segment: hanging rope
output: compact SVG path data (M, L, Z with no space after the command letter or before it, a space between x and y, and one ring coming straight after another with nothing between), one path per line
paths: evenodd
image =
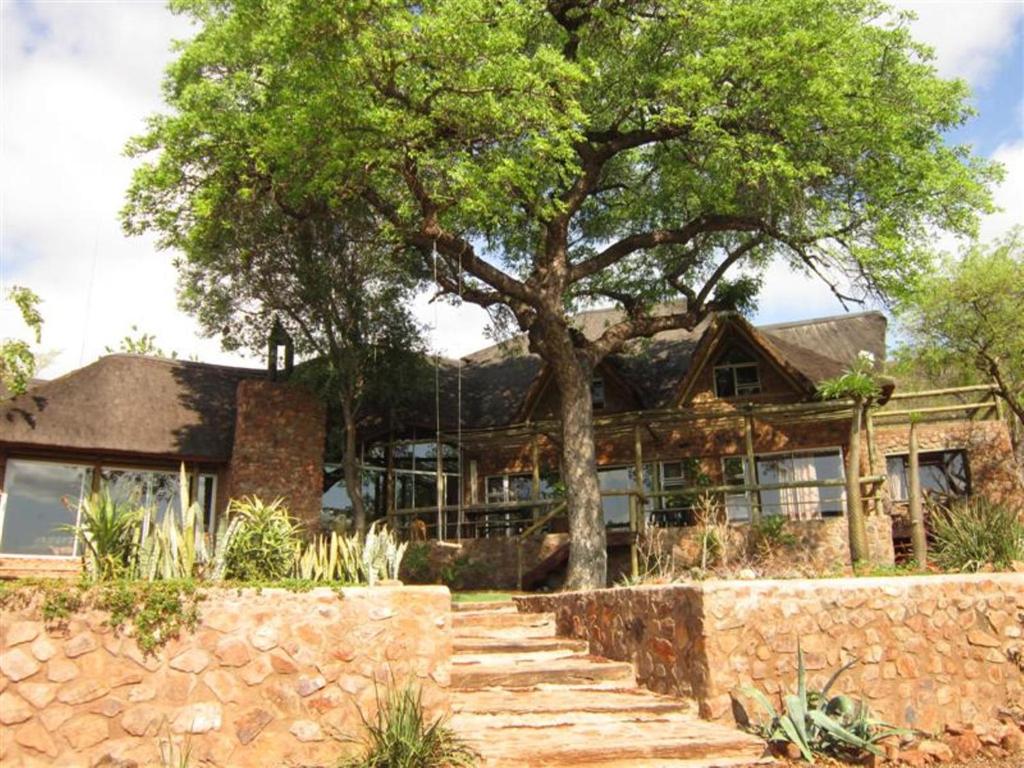
M443 450L441 439L440 392L440 351L435 338L435 444L436 456L437 538L440 542L444 540L444 516L443 511L444 497ZM436 287L440 291L440 285L438 279L438 256L435 239L432 246L433 279ZM434 326L435 334L439 326L439 313L435 296L434 309Z
M457 500L458 509L457 514L457 538L462 539L462 527L464 519L464 510L463 501L465 484L463 471L462 402L462 385L463 361L460 353L457 359L457 451L459 486ZM459 254L459 266L458 285L460 308L463 300L463 271L462 250Z

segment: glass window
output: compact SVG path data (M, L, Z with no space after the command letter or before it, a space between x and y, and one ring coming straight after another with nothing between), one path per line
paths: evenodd
M926 498L939 500L967 496L970 492L970 484L967 460L965 452L961 450L919 453L919 476L922 494ZM909 497L909 485L907 479L909 460L909 455L888 456L886 462L890 492L894 501L906 502Z
M757 457L757 478L759 483L766 485L813 482L819 480L842 480L844 476L841 453L837 450L832 452L779 454ZM842 486L817 487L800 487L764 490L760 492L762 514L767 515L781 514L796 519L812 519L822 516L837 516L843 513L844 490Z
M715 367L713 378L716 396L722 398L756 394L761 391L758 364L755 358L751 354L739 349L733 349L722 355Z
M604 409L606 402L605 381L599 376L592 378L591 388L592 405L594 409Z
M637 485L635 467L610 467L598 469L599 488L602 492L611 491L626 491L635 489ZM602 496L602 504L606 526L612 528L629 527L629 514L630 496L626 495ZM644 488L648 491L653 490L653 466L644 464ZM650 499L646 507L651 508Z
M60 529L66 525L77 525L81 500L91 491L92 469L84 466L35 461L9 460L6 465L5 492L0 512L0 552L6 554L29 555L73 556L77 554L74 533Z
M731 521L749 521L751 516L752 497L750 492L740 492L738 493L726 493L725 497L727 517ZM723 461L724 485L742 486L747 484L747 471L748 461L743 457L725 457Z

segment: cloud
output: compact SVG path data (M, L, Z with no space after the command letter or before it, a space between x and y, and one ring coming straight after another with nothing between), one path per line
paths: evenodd
M1024 139L1000 145L993 155L993 159L1003 164L1007 175L1003 182L994 192L995 204L1003 210L987 217L981 226L981 235L984 240L990 240L1007 232L1011 227L1024 224Z
M1020 20L1024 17L1024 5L1014 1L986 0L898 0L892 4L900 10L908 10L918 15L912 26L915 37L935 49L937 70L945 77L964 77L976 87L984 86L1002 62L1002 58L1013 44Z

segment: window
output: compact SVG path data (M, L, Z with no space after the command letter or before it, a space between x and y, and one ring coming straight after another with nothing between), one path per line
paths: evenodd
M633 490L637 486L635 466L627 467L607 467L598 469L599 488L603 492L619 492ZM628 528L629 521L630 495L624 495L602 496L602 504L606 526L610 528ZM647 491L653 490L653 465L643 465L644 487Z
M168 510L180 511L180 471L167 471L111 467L103 467L100 471L100 477L115 499L135 505L142 506L155 512L154 521L162 520ZM191 495L203 508L203 524L206 531L215 532L216 519L215 492L216 480L214 475L201 474ZM190 484L195 482L195 476L189 475Z
M606 402L605 381L599 376L595 376L591 382L591 392L592 406L595 410L604 409Z
M758 363L751 354L741 350L735 349L729 351L722 356L714 368L714 385L716 397L724 398L756 394L761 392Z
M662 526L677 526L693 524L693 494L678 493L680 494L666 495L658 498L653 517L655 524ZM658 464L659 470L660 489L667 493L684 490L692 483L691 472L687 471L687 461L671 461Z
M0 504L0 552L5 554L72 557L78 555L74 534L62 526L77 526L81 501L91 490L92 468L84 466L37 461L9 460L6 466L6 491Z
M940 500L966 496L970 494L970 481L966 453L961 450L946 451L923 453L919 454L919 478L923 497ZM909 485L907 481L909 462L909 455L887 456L887 472L890 491L895 502L906 502L909 498Z
M727 517L730 522L750 521L751 516L752 502L752 492L742 491L737 493L725 493L725 500ZM743 457L725 457L723 461L723 468L724 484L731 486L742 486L747 485L747 471L748 461Z
M756 457L758 483L767 485L810 482L821 480L844 480L844 469L840 451L836 449L826 452L776 454ZM784 515L793 519L815 519L819 517L842 516L844 507L844 489L841 485L820 487L799 487L760 491L761 509L764 515Z

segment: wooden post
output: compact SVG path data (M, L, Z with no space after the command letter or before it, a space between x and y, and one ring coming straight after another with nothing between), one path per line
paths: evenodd
M385 477L385 511L388 527L392 530L397 530L396 503L395 473L394 458L394 446L393 439L389 434L389 438L385 448L385 464L386 468Z
M754 449L754 423L753 416L749 411L745 418L745 434L746 482L748 486L756 486L756 455ZM753 491L750 496L751 508L751 524L760 521L761 512L760 495L759 491Z
M849 438L847 476L847 510L851 557L853 564L868 560L867 540L861 495L860 452L860 441L863 403L859 400L854 403Z
M870 404L865 407L864 415L868 452L869 474L873 475L877 474L876 459L878 455L875 439L875 435L873 419ZM872 488L871 500L872 498L872 513L876 515L881 513L879 494L879 485L874 485ZM884 474L884 466L882 469Z
M531 441L531 464L532 471L531 494L531 500L538 501L541 495L540 465L539 456L539 436L534 434ZM532 510L532 518L535 522L540 514L539 508L535 506Z
M630 536L630 557L631 573L632 579L636 580L639 576L639 556L637 542L637 538L639 535L639 524L638 520L640 516L639 512L641 497L634 494L627 496L629 504Z
M916 420L912 419L910 424L909 443L908 491L912 533L912 544L914 557L921 569L927 565L927 539L924 521L919 472L919 460L917 426Z
M635 495L630 496L630 516L631 530L630 543L631 573L634 580L639 577L639 564L638 537L642 535L646 526L644 496L645 492L645 478L643 458L642 437L641 427L638 423L634 428L634 453Z
M436 454L435 473L437 508L436 518L437 522L437 526L436 537L438 541L444 541L446 537L445 534L445 514L443 510L445 499L444 477L443 470L443 445L439 438L436 442Z

